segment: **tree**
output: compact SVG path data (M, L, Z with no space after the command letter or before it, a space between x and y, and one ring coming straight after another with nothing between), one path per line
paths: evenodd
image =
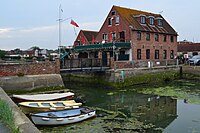
M6 54L6 51L2 50L0 50L0 59L4 58Z

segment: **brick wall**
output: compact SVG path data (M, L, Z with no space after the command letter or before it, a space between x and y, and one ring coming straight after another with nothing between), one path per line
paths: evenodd
M32 62L16 63L1 63L0 66L0 76L15 76L19 74L29 75L33 75L50 74L59 74L60 72L60 64L59 59L56 59L56 61L52 61Z
M134 31L132 34L132 51L133 55L132 56L133 60L138 60L137 57L137 49L141 49L141 60L154 60L161 61L165 60L163 56L164 54L164 50L168 51L167 52L167 60L171 59L170 58L170 51L173 50L174 52L174 56L176 55L177 51L177 38L174 34L174 40L172 43L170 39L171 35L165 34L166 36L166 41L162 41L164 40L164 34L158 34L159 36L159 41L155 41L155 33L150 33L150 41L146 40L146 32L141 32L141 40L137 40L136 36L137 32L138 31ZM150 59L146 59L146 50L149 49L150 49ZM159 50L159 59L155 59L155 50Z
M172 59L174 60L157 61L148 61L144 60L136 61L115 61L115 63L112 59L111 62L111 68L114 69L114 68L116 69L131 68L147 67L148 67L148 62L152 63L151 64L151 67L161 66L172 65L176 65L176 60Z

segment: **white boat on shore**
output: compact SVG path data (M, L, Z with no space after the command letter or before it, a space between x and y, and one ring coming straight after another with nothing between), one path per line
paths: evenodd
M19 103L19 102L34 101L49 101L60 100L64 100L68 99L68 100L73 98L74 97L74 93L70 92L65 92L67 93L58 93L42 94L26 95L12 95L12 99L16 102Z
M73 123L79 122L95 116L96 111L92 109L81 107L81 108L66 110L50 112L46 112L30 114L30 116L32 120L35 125L61 125Z

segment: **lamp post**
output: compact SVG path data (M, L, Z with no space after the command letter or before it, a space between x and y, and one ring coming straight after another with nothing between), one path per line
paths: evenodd
M115 51L116 45L115 47L115 42L113 42L113 58L114 68L114 72L116 70L115 59Z
M132 61L132 32L133 26L131 25L129 25L130 31L130 41L131 45L130 52L130 56L128 57L130 57L129 61Z

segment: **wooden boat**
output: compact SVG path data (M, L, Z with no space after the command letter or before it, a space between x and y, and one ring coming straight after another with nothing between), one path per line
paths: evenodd
M60 125L74 123L82 121L95 116L96 111L92 109L81 107L81 108L66 110L50 112L46 112L30 114L30 116L32 120L35 125Z
M69 99L68 100L73 98L74 97L74 93L70 92L65 92L67 93L57 93L47 94L43 94L27 95L13 95L12 97L13 101L17 102L17 103L21 102L32 101L46 101L61 100L65 100Z
M51 101L35 102L23 102L19 103L19 105L22 110L25 114L36 112L43 112L55 110L62 110L67 109L78 108L80 108L78 107L82 105L82 103L77 103L73 100L70 100L66 101Z

